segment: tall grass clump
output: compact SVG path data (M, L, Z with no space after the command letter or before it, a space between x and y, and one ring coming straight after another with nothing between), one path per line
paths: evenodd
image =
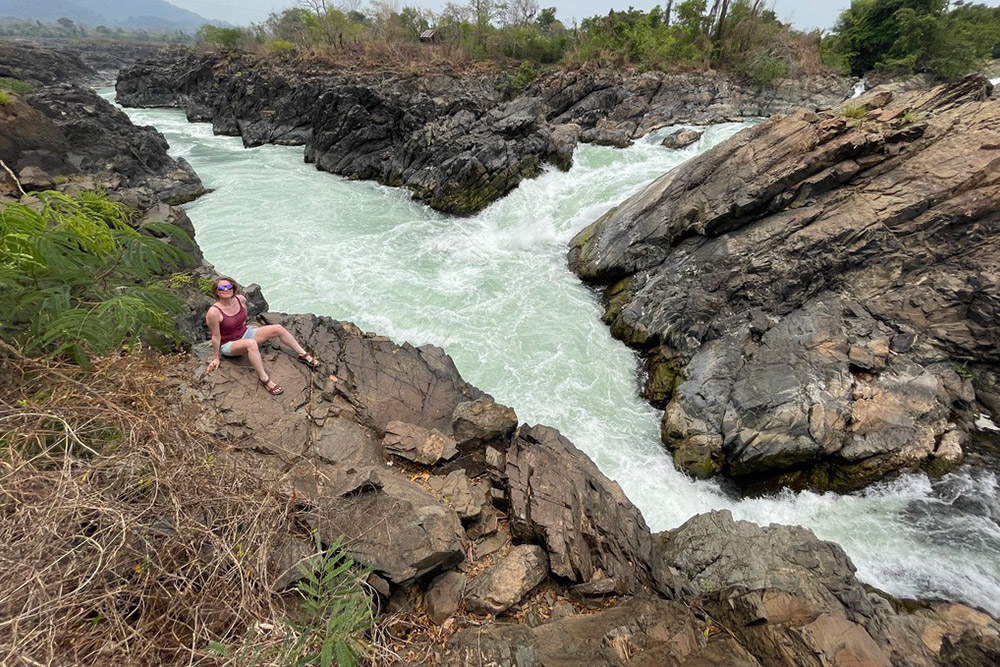
M226 443L197 429L191 406L179 400L190 380L182 358L132 354L96 359L90 372L66 362L27 358L0 341L0 665L335 665L347 667L368 656L373 662L389 654L372 649L372 616L360 569L340 553L339 544L316 546L296 503L273 479L262 477L259 462L232 452ZM298 588L288 588L291 552L306 561Z

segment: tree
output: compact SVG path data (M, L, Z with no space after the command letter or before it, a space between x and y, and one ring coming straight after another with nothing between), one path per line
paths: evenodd
M538 0L509 0L506 11L505 24L512 26L521 26L531 24L534 20L539 11Z
M989 57L992 50L1000 41L1000 19L992 8L981 5L959 4L949 13L947 0L853 0L850 7L841 14L837 22L835 48L849 61L851 73L858 76L872 70L911 72L930 72L942 78L955 78L974 69L978 60Z

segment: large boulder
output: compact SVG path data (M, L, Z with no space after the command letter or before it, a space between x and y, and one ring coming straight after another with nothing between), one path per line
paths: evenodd
M667 596L675 595L673 577L654 550L650 533L640 512L628 499L617 484L602 474L591 460L556 430L545 426L521 427L507 452L505 469L509 496L511 530L516 539L543 545L549 554L550 568L554 574L571 582L586 583L599 578L613 581L612 590L622 594L655 591Z
M800 527L772 525L764 528L745 521L734 521L728 510L696 516L677 529L657 535L657 545L667 562L684 574L701 593L698 604L762 662L772 665L883 665L946 665L945 652L957 646L963 636L968 645L954 649L967 654L990 650L999 625L988 616L962 605L927 605L919 614L896 613L886 599L867 591L855 577L853 564L838 545L817 539L810 531Z
M518 602L533 588L545 579L548 573L548 559L544 550L536 545L521 545L514 548L497 563L480 574L472 581L465 593L466 608L472 613L481 614L500 614Z
M649 398L664 405L663 438L679 466L698 477L725 474L751 488L781 485L849 490L900 468L944 471L961 463L975 391L959 370L995 368L1000 361L1000 335L994 325L1000 301L1000 179L989 146L1000 145L1000 104L984 80L971 79L949 86L897 96L878 90L841 111L803 112L767 120L685 163L602 217L573 240L569 260L575 272L590 282L606 285L606 319L613 333L647 355Z

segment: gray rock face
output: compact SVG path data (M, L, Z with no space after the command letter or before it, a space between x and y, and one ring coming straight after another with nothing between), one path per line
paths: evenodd
M548 553L552 572L569 581L583 583L606 578L614 581L614 590L620 593L637 593L649 589L671 597L674 593L672 576L654 552L649 531L639 511L625 496L620 487L600 473L592 461L555 430L544 426L522 427L508 451L506 471L509 487L511 530L517 540L542 544Z
M729 511L719 511L695 516L676 530L656 535L657 547L668 563L687 577L697 588L706 593L736 587L751 589L772 589L785 591L813 608L825 611L844 609L852 621L863 622L872 618L875 612L866 592L854 576L855 568L840 546L819 540L810 531L801 527L774 525L764 528L745 521L734 521Z
M762 664L726 633L707 634L708 621L697 617L692 609L680 603L654 598L631 598L613 607L593 614L569 616L531 629L523 625L495 625L463 630L451 639L444 664L456 667L481 664L502 667L578 666L585 665L596 667L630 665L661 667L668 665L725 665L735 667L756 667Z
M781 665L931 665L948 664L943 648L972 632L977 637L966 648L974 652L988 650L998 624L991 618L961 605L930 605L922 614L896 614L883 598L866 592L854 575L854 568L840 546L817 539L810 531L799 527L771 525L763 528L745 521L734 521L727 510L696 516L677 529L657 535L657 543L667 561L682 572L701 592L698 605L764 664Z
M433 476L427 480L430 487L463 519L473 519L479 516L484 505L487 501L486 494L482 483L474 483L467 478L463 469L451 471L446 477Z
M458 517L454 511L438 502L436 498L399 475L379 469L374 475L379 484L365 484L340 494L325 494L308 497L317 508L310 520L327 544L343 534L351 556L370 566L394 584L407 584L420 577L451 568L464 560L465 535Z
M986 81L970 81L896 98L876 91L858 102L870 111L857 123L831 112L776 117L753 127L673 170L581 232L572 243L569 263L586 281L608 285L606 318L614 334L646 353L650 382L646 395L665 406L662 434L678 465L697 476L728 475L748 486L774 484L849 489L901 468L949 469L961 461L965 427L954 417L973 401L972 386L954 371L968 361L989 370L999 363L1000 338L991 323L1000 313L1000 256L998 176L990 152L977 147L1000 145L1000 102L990 97Z
M456 443L460 451L465 452L481 449L489 446L499 451L506 450L510 438L517 426L517 418L513 409L496 403L489 398L484 397L474 401L458 404L453 415L453 427Z
M353 73L322 66L276 68L249 55L221 58L178 49L159 54L155 63L141 63L121 72L116 86L120 103L135 106L173 106L186 109L190 120L211 121L217 133L241 136L248 147L268 143L304 145L306 160L319 168L351 178L369 179L410 189L416 198L438 210L461 214L476 212L516 187L521 180L538 175L546 163L568 170L576 140L623 146L657 128L681 122L710 123L804 107L831 106L850 93L850 83L830 77L804 83L785 82L764 94L716 76L697 76L648 73L637 75L598 69L564 71L540 78L524 95L511 99L506 78L501 75L469 77L450 72L416 77L409 74Z
M544 550L536 545L520 545L512 549L510 553L499 562L482 573L472 581L466 593L466 607L470 612L478 614L500 614L521 600L528 592L542 581L548 574L548 559Z

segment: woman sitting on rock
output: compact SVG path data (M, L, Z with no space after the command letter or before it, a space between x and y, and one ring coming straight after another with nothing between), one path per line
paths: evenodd
M205 320L210 331L214 356L207 366L207 372L213 372L220 364L220 354L232 357L247 355L259 378L261 385L272 395L282 394L283 389L271 380L263 368L259 345L275 337L297 352L297 360L313 369L318 366L318 360L303 349L291 334L280 324L255 327L247 327L246 297L237 293L238 284L229 277L220 277L215 281L214 292L217 300L208 310Z

